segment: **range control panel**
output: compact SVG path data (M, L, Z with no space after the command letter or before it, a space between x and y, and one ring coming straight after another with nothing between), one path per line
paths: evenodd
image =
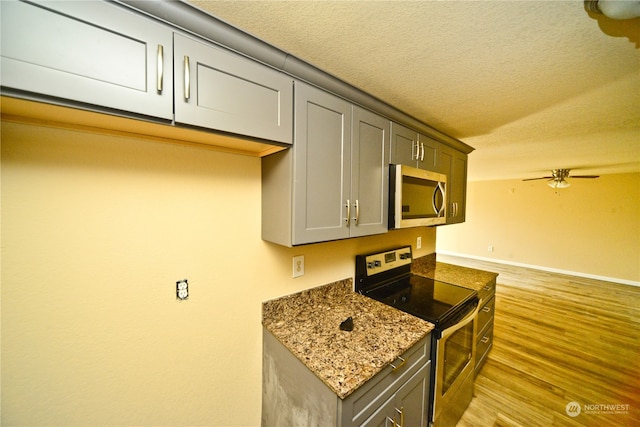
M410 265L412 261L412 257L411 246L409 246L400 248L380 253L368 255L365 257L366 275L369 276L391 270L398 267Z

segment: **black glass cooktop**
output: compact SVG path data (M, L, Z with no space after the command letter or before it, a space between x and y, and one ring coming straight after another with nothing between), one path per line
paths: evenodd
M384 285L365 290L365 295L432 323L441 330L456 322L469 312L468 308L478 304L477 291L423 277L414 275L410 275Z

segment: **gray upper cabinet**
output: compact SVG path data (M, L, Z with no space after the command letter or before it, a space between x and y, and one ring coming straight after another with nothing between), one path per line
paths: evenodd
M288 144L292 144L293 102L293 78L249 59L216 46L186 37L180 34L175 34L174 39L175 59L174 63L176 80L175 122L220 130Z
M467 162L467 154L450 147L432 138L412 130L396 123L392 123L391 136L390 163L406 165L445 174L448 178L446 187L448 204L446 224L460 223L465 221L466 212Z
M419 168L431 171L437 171L437 151L441 148L442 144L432 138L426 136L419 133L418 140L420 150L420 154L418 166Z
M352 205L351 220L348 224L350 231L350 237L354 237L388 232L388 215L389 165L388 152L390 129L390 121L367 110L354 106L353 111L352 141L351 156L351 201Z
M53 1L33 3L17 1L1 1L1 49L2 87L9 88L171 120L173 116L173 33L170 28L121 8L111 3L92 1L66 2Z
M435 140L408 128L393 122L391 132L391 152L390 156L392 164L401 164L431 171L436 171L436 153L440 143Z
M410 166L417 167L417 154L418 134L417 132L393 122L391 125L390 163L395 164L400 164Z
M351 103L308 85L300 83L296 85L294 167L295 171L293 199L294 235L293 244L308 243L339 239L349 237L348 221L350 194L350 179L349 174L351 138L350 126L351 120Z
M440 173L446 174L448 178L447 191L448 208L447 211L447 224L463 223L466 218L466 199L467 177L467 154L443 145L438 152L438 168Z
M352 106L348 101L301 82L295 82L295 142L292 149L263 157L263 204L262 235L264 240L290 246L387 232L388 192L388 156L389 121L368 111Z

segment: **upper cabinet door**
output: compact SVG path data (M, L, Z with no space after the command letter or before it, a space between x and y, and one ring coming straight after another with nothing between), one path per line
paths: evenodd
M349 224L351 237L355 237L373 234L384 233L388 231L388 227L389 149L390 121L367 110L353 106L353 117L351 159L351 220Z
M418 167L422 169L427 170L434 172L437 172L436 167L437 156L437 152L441 145L439 142L433 139L422 134L419 134L418 141L419 156L418 161Z
M435 172L436 166L437 152L441 144L437 141L413 130L393 122L391 125L391 140L390 163L405 165Z
M192 39L176 33L174 39L175 59L174 63L176 82L175 118L176 122L225 131L257 138L291 144L293 136L293 79L268 67L221 48Z
M419 155L418 148L418 136L417 132L396 123L391 123L391 136L390 163L395 164L400 164L415 167L417 167L417 160Z
M466 218L466 199L467 177L467 154L461 152L450 147L442 146L438 153L438 162L439 172L447 175L448 179L447 190L448 209L447 210L447 224L463 223Z
M293 245L340 239L349 237L348 219L354 214L351 204L350 188L351 104L345 100L303 83L296 83L294 165L293 214Z
M156 22L106 2L88 1L67 2L51 1L28 3L17 1L1 1L1 21L2 43L1 47L2 87L10 88L171 120L173 116L172 30Z

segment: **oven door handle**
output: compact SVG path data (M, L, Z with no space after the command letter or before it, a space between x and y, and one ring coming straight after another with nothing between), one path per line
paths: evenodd
M474 320L479 310L479 303L472 312L471 312L461 320L452 326L444 330L440 334L440 338L442 339L446 338L467 325Z

